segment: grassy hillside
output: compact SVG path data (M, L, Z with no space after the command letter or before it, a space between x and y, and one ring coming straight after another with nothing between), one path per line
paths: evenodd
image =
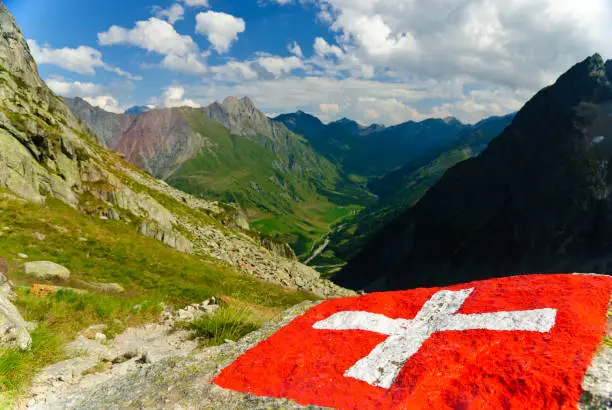
M290 243L299 257L306 257L314 242L329 231L329 226L346 216L353 210L368 201L368 194L356 184L344 181L335 168L326 160L317 156L302 138L294 134L289 134L287 142L282 145L257 142L245 137L233 135L224 127L196 110L184 109L181 113L194 130L207 138L209 145L194 158L188 161L167 180L170 184L186 192L199 196L237 203L246 208L255 228L266 234Z
M26 387L34 373L40 368L63 358L62 345L74 338L77 332L90 325L103 323L109 326L108 335L112 336L129 326L156 320L160 311L160 302L170 303L180 306L204 300L211 296L228 296L247 308L240 317L246 329L250 329L268 316L306 299L317 299L312 294L287 290L240 273L215 261L182 253L137 233L130 225L120 221L104 220L88 217L56 200L51 199L44 205L24 202L0 191L0 255L9 265L9 276L18 286L17 306L26 320L39 323L38 329L32 333L33 349L29 352L9 350L0 353L0 403L7 403ZM84 296L67 290L44 298L29 295L28 288L33 279L23 275L23 263L28 260L49 260L66 266L71 272L71 280L60 285L75 288L83 288L83 282L117 282L127 290L122 294L101 294L91 291ZM18 254L27 254L28 259L21 258Z

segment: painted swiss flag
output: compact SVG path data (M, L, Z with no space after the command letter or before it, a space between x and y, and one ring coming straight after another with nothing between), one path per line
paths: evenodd
M223 370L213 381L221 387L262 396L291 399L299 403L346 409L402 408L409 409L575 409L581 394L581 382L606 328L606 314L612 291L612 277L589 275L530 275L488 280L449 287L369 294L364 296L330 300L319 304L247 352Z

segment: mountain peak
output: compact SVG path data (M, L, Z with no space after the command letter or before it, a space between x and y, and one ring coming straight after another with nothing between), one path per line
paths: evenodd
M7 71L21 78L24 82L30 86L39 87L45 86L38 74L37 66L30 52L29 47L22 34L13 17L2 1L0 1L0 32L2 32L2 36L0 36L0 65Z
M125 110L124 114L132 114L137 115L150 111L152 108L149 106L134 106L130 108L126 110Z
M240 101L235 97L233 96L229 96L225 98L221 104L221 105L226 106L236 104Z

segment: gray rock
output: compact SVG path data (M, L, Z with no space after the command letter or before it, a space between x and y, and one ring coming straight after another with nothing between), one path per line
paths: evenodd
M288 310L256 331L233 343L225 343L224 345L190 353L183 349L185 342L176 341L173 353L152 347L148 342L140 340L144 333L134 333L118 336L118 339L125 338L127 348L134 343L142 348L146 345L150 346L137 357L117 365L102 375L91 375L69 385L65 384L39 392L30 408L34 410L77 409L83 410L94 409L216 409L297 409L306 408L288 400L281 400L272 398L258 397L219 388L210 382L219 371L262 340L266 338L314 305L312 302L305 302ZM144 334L152 335L158 331L152 328ZM315 410L321 407L307 407Z
M23 350L26 350L30 348L32 341L27 329L28 325L13 304L8 299L5 295L0 294L0 347L16 347Z
M52 262L46 261L37 261L33 262L27 262L24 267L25 267L25 274L34 278L42 280L68 280L70 277L70 271L66 268L61 265Z

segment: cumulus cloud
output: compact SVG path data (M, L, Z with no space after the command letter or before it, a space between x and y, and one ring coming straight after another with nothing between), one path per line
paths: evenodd
M283 75L290 74L294 70L305 67L301 59L295 56L287 57L280 57L272 56L270 57L261 57L255 60L255 64L262 68L262 69L276 77Z
M84 97L83 99L92 105L100 108L106 111L116 113L122 113L130 107L122 105L112 96L97 96L95 97Z
M202 7L207 8L209 7L209 3L208 0L183 0L183 1L187 6L192 7Z
M153 12L157 18L167 20L170 24L174 24L175 22L184 19L184 10L182 6L178 3L174 3L167 9L157 6L153 6Z
M458 1L454 0L377 0L365 1L343 0L315 0L332 30L336 32L341 45L363 63L382 69L391 69L401 73L409 73L442 80L462 76L502 86L533 89L545 85L575 62L598 50L606 54L612 54L612 4L607 0L586 0L579 2L568 0L511 0L502 2L491 0ZM328 50L321 41L320 51Z
M179 85L173 85L166 88L162 96L162 100L163 106L167 108L180 107L184 107L184 106L197 108L200 107L200 104L190 99L183 99L185 93L185 89Z
M303 52L299 44L295 41L294 41L288 45L287 50L292 54L296 56L301 59L304 57Z
M98 37L100 45L116 45L120 44L136 46L149 51L165 55L172 54L183 55L197 50L197 46L191 37L177 33L173 26L167 22L154 17L148 20L136 22L135 27L131 29L127 29L117 26L113 26L104 32L98 33Z
M238 40L238 34L245 31L246 25L244 20L222 12L209 11L199 13L196 17L196 31L201 34L205 35L216 51L221 54L228 52L233 42Z
M121 44L134 46L166 56L159 65L170 70L190 74L202 74L208 71L206 61L207 54L200 51L197 45L189 35L180 35L170 23L154 17L144 21L137 21L133 29L128 29L113 25L108 31L98 33L99 42L103 45L116 45Z
M101 94L107 91L105 86L91 82L67 81L60 77L53 77L45 80L46 83L52 91L59 95L70 97L80 96L81 97L89 97Z
M205 55L203 54L198 55L197 53L190 53L182 55L171 54L166 56L161 63L162 66L173 71L189 74L195 74L193 75L208 73L208 68L205 63Z
M133 80L139 80L141 77L136 77L128 72L104 63L101 52L93 48L86 46L80 46L76 48L68 48L68 47L56 49L46 45L41 47L35 40L29 39L27 41L32 55L38 64L51 64L66 70L84 74L94 75L98 67Z

